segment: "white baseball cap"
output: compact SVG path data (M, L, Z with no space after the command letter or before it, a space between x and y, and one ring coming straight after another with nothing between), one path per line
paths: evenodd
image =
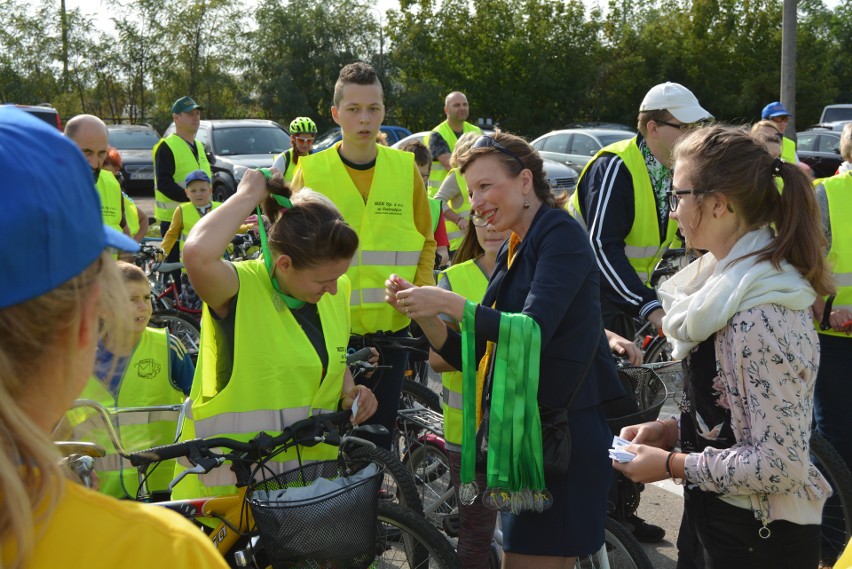
M677 83L667 82L655 86L647 93L640 106L640 111L666 110L682 123L688 124L703 120L713 119L713 115L701 107L695 95L687 88Z

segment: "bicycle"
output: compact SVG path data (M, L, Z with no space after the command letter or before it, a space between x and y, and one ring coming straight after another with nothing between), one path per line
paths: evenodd
M378 499L381 465L353 454L340 453L336 460L304 464L290 472L264 479L265 465L270 458L296 445L311 446L324 442L344 448L348 443L368 447L372 444L355 436L355 432L375 430L376 426L350 427L348 411L310 417L289 426L276 436L261 433L246 443L223 437L191 440L134 452L124 450L113 429L106 410L95 402L80 400L75 405L93 408L105 421L106 429L118 453L138 469L140 488L144 487L149 467L165 460L186 458L193 466L179 474L170 487L187 475L207 473L229 461L238 481L236 491L233 495L161 502L153 505L170 509L192 521L214 521L208 537L233 567L288 567L323 568L380 566L461 569L450 542L414 511L401 505ZM291 491L319 478L340 482L344 476L349 482L327 493L282 505L278 490ZM314 516L314 523L309 523L305 516ZM340 429L345 426L349 431L341 435Z

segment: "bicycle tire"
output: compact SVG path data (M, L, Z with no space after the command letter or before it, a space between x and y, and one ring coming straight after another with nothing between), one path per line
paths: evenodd
M196 361L200 347L200 330L192 321L173 311L154 311L148 325L155 328L167 328L170 334L178 338L184 346L194 363Z
M416 404L436 412L442 413L441 400L439 395L427 386L415 380L409 378L405 378L402 385L400 405L399 409L408 409L415 408Z
M384 498L381 502L388 502L392 499L422 516L423 506L412 474L393 453L383 448L377 447L359 446L349 451L342 451L350 458L356 460L368 460L384 467L385 471L381 491Z
M630 532L626 527L608 516L605 522L605 539L604 546L601 551L606 551L606 560L601 559L600 551L588 556L578 557L575 563L575 569L596 569L600 568L621 569L653 569L653 565L641 544Z
M392 567L402 569L461 569L461 564L454 549L448 540L441 533L419 514L398 504L380 501L378 509L376 555L373 567Z
M822 538L822 562L829 566L833 565L848 543L852 534L852 473L843 459L830 443L818 432L813 430L810 441L810 449L816 465L828 481L832 488L833 495L826 503L823 509Z
M656 336L648 345L643 354L643 363L653 363L671 361L671 352L666 337Z
M408 466L414 474L414 478L423 507L424 516L439 530L443 530L443 519L456 509L455 493L451 477L449 459L444 449L438 444L430 439L410 453Z

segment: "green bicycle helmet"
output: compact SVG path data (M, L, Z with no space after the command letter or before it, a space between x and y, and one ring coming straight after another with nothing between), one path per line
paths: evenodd
M289 131L290 135L293 135L301 133L309 133L316 134L317 130L316 125L312 119L307 117L298 117L292 121L289 126Z

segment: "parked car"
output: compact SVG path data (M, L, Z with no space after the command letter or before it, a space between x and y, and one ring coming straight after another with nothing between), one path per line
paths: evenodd
M543 169L546 177L550 183L552 191L557 194L564 193L571 194L575 189L579 176L578 172L572 168L560 163L543 157ZM411 140L417 140L424 142L427 136L432 131L422 131L405 137L391 146L394 148L399 148L407 142Z
M839 153L840 131L822 129L814 129L797 133L797 153L801 161L810 166L816 178L832 177L843 160Z
M314 152L318 152L326 149L332 146L336 143L341 140L342 136L339 127L334 127L316 138L313 148ZM383 125L379 128L387 135L387 142L390 147L405 137L412 135L409 130L401 126Z
M833 105L828 105L824 107L819 123L828 123L842 121L849 122L847 121L852 121L852 104L837 104Z
M291 147L289 133L276 122L258 119L234 119L232 120L201 120L196 138L203 143L212 171L213 198L217 201L223 201L235 193L238 184L247 170L251 169L272 167L275 157ZM164 132L164 137L174 132L174 123Z
M632 132L625 130L603 129L565 129L550 132L534 140L531 144L545 158L552 160L581 171L596 153L605 146L635 136Z
M59 115L58 111L49 104L45 103L40 105L14 105L19 109L35 116L56 127L61 131L63 128L60 115Z
M107 125L109 136L109 144L117 149L121 155L125 177L125 189L128 193L153 195L155 172L152 152L154 145L161 139L155 129L149 125L119 125Z

